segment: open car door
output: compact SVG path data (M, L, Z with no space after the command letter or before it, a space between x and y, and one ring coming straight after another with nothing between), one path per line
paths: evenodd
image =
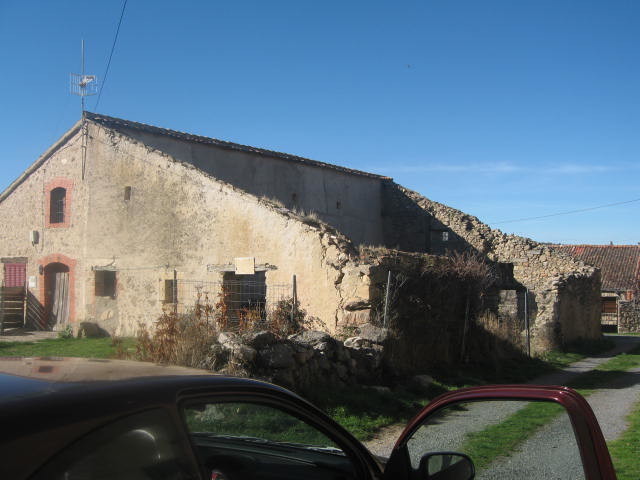
M560 479L583 480L615 480L616 476L604 438L593 411L583 397L570 388L557 386L502 385L467 388L440 396L423 409L408 425L396 443L385 469L384 479L457 480L488 479L545 480Z

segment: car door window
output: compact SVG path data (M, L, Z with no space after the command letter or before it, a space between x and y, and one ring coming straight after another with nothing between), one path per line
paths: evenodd
M505 400L487 400L455 403L439 410L427 418L421 426L411 435L406 444L411 466L414 471L425 468L425 460L442 469L442 474L432 478L453 479L469 478L446 474L446 468L452 458L459 460L464 454L471 460L476 472L475 479L493 479L516 478L520 480L547 480L555 478L578 480L585 478L581 456L570 418L562 406L552 402Z
M65 449L34 476L32 480L193 480L198 478L197 469L189 461L179 433L167 413L160 409L154 409L117 420L87 435Z
M184 409L185 420L204 470L217 480L234 480L246 478L266 480L303 478L307 480L320 479L345 479L356 478L356 470L351 460L337 444L322 432L289 413L269 405L245 402L218 403L189 403Z

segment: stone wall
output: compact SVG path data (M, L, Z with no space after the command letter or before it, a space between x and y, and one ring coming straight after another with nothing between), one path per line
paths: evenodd
M623 301L619 302L619 312L618 333L640 333L640 301L637 297L633 300L629 301Z
M211 347L208 359L203 367L231 374L239 374L262 379L302 392L329 386L380 383L383 377L387 377L382 358L384 335L370 335L365 338L361 337L348 338L343 342L322 331L310 331L306 330L283 339L266 330L241 335L227 332L220 333Z
M484 224L475 217L442 204L432 201L417 193L393 183L386 188L395 188L431 216L434 222L439 222L451 232L450 251L471 250L485 256L488 260L513 266L513 276L518 288L528 290L531 298L531 344L533 352L543 352L582 339L600 338L600 278L598 269L587 265L553 249L549 246L515 235L507 235Z

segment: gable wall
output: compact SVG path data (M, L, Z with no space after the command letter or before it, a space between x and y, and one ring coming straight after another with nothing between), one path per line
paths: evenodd
M254 195L278 199L287 207L316 212L322 220L332 225L358 244L376 245L383 244L383 225L381 215L382 204L381 179L351 174L327 168L322 168L253 153L230 150L211 145L189 142L169 137L130 129L123 131L129 136L170 155L180 161L191 164L217 178ZM296 201L291 200L294 193L297 197Z
M336 242L335 234L305 224L279 211L265 202L212 178L190 165L177 162L165 154L91 123L87 170L88 204L85 290L87 291L86 315L111 333L132 334L140 323L149 323L157 318L162 309L165 279L173 279L173 269L177 270L179 279L222 281L222 273L207 271L207 264L230 264L237 257L255 257L257 265L267 263L277 266L277 270L267 272L267 288L272 284L290 284L294 273L297 277L299 300L308 313L321 319L331 331L341 318L342 293L338 286L348 255ZM116 298L92 298L93 278L90 266L116 268L118 282ZM127 185L132 187L130 201L124 201L124 189Z
M35 278L36 284L32 290L40 302L44 302L44 292L43 278L38 267L60 258L69 259L70 275L73 281L78 269L85 268L81 261L76 262L84 248L83 234L87 191L82 181L81 134L77 133L46 159L43 164L14 189L0 204L0 257L23 257L27 259L27 277ZM49 211L48 192L57 186L64 186L67 190L68 215L63 224L48 224ZM76 287L69 293L72 300L70 307L72 319L79 312L79 308L83 303L83 292ZM39 240L35 246L30 243L30 231L38 231Z

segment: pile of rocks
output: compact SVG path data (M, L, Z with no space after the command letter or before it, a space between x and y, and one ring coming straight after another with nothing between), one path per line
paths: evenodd
M322 331L303 331L285 338L280 338L268 331L253 332L241 335L229 332L220 333L211 348L209 368L226 373L246 375L262 379L300 391L319 385L345 385L358 383L363 384L378 382L384 374L383 355L387 333L386 329L367 324L357 330L358 335L341 341Z

